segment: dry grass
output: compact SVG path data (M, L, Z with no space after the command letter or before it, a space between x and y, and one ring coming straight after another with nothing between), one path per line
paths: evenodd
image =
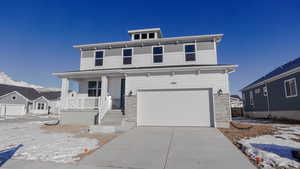
M69 133L74 134L75 137L84 137L93 139L97 139L99 142L98 146L97 148L92 150L88 150L76 156L76 157L80 157L80 159L82 159L88 155L93 153L94 152L102 146L113 140L115 138L121 134L122 133L111 133L107 134L103 133L89 133L88 131L89 127L84 125L60 125L50 126L44 125L40 128L46 132L51 133Z
M277 129L271 126L265 125L251 125L246 123L232 122L235 125L231 125L230 128L221 128L219 129L227 138L233 142L233 144L237 145L237 142L242 139L247 138L260 136L265 135L273 135L277 130ZM239 127L237 128L247 128L252 127L249 129L238 129L233 126Z

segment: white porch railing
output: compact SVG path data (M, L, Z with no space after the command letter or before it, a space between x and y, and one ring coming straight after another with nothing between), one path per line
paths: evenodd
M70 109L98 109L99 105L98 106L99 100L100 97L73 97L75 98L71 97L73 98L68 98L66 104L65 108Z
M98 102L99 108L99 122L101 122L101 121L104 117L107 112L112 109L112 101L111 96L108 96L104 97L100 97L99 100L99 104Z

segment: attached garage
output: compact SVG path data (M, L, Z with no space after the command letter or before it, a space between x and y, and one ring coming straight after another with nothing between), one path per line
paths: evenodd
M157 90L142 90L138 91L137 96L137 125L140 126L214 126L214 120L212 98L212 89L159 89Z

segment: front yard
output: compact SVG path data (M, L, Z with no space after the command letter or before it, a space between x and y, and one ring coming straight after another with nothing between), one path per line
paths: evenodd
M259 168L266 169L300 169L300 161L292 156L292 150L300 150L300 125L294 124L283 124L275 123L268 121L253 120L249 120L237 119L233 123L229 129L220 129L221 132L227 137L242 151L243 151L252 162L254 164Z
M116 137L118 133L105 134L95 133L90 133L87 126L68 126L64 125L52 126L45 126L44 122L38 121L32 121L28 122L8 122L0 123L0 152L9 149L13 150L14 148L19 147L12 157L12 159L29 160L49 161L59 163L71 163L76 161L91 153L102 145L110 141Z

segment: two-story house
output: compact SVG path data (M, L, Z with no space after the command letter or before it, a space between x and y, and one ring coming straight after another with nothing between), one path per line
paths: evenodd
M233 65L218 64L217 59L217 46L221 41L223 34L192 36L188 36L164 38L159 28L145 29L128 31L131 40L127 41L81 45L73 46L81 52L80 65L80 70L60 73L54 73L54 75L62 79L62 108L61 123L72 123L91 124L98 123L104 125L112 124L115 125L120 125L124 122L131 122L138 126L201 126L228 127L231 119L230 98L228 74L234 71L237 66ZM68 98L69 80L78 82L79 86L79 90L76 97Z

